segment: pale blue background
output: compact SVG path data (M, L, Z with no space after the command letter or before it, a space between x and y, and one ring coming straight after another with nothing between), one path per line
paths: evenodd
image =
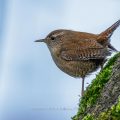
M50 31L61 28L65 28L74 30L83 31L94 33L100 33L119 19L120 19L120 0L0 0L0 120L69 120L77 111L77 110L81 88L81 79L75 79L67 75L59 70L53 62L47 47L45 44L37 44L33 41L39 38L44 38ZM120 28L118 28L112 37L112 44L120 51ZM93 73L93 75L87 77L86 82L90 83L97 73Z

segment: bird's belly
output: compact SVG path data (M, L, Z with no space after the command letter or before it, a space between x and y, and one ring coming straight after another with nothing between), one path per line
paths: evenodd
M84 77L90 73L94 71L101 65L102 61L97 60L93 60L79 61L66 61L61 59L58 59L54 60L59 69L60 69L64 72L73 77Z

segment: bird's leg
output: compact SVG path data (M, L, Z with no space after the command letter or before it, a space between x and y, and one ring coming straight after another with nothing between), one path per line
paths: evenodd
M84 94L84 82L85 78L83 76L82 81L82 87L81 96L85 95Z
M104 64L103 64L99 67L101 68L100 71L100 73L103 69Z

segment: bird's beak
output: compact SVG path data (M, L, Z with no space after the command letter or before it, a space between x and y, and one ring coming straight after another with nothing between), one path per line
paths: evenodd
M36 40L33 42L45 42L45 39L38 39L40 40Z

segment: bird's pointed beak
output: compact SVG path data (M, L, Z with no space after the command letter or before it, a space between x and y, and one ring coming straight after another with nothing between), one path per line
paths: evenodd
M38 39L40 40L36 40L33 42L45 42L45 39Z

